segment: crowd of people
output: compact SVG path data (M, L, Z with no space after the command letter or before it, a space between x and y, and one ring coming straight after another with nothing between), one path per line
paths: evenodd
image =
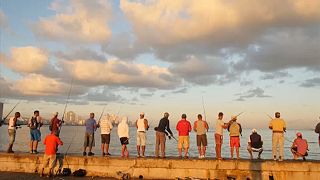
M190 137L189 135L192 130L196 133L196 142L200 159L206 158L206 148L208 143L207 134L209 126L206 120L205 121L200 113L192 127L190 122L187 118L187 114L183 114L175 127L179 135L177 140L170 128L169 113L166 112L154 129L156 134L155 145L155 158L166 158L166 139L176 139L178 146L179 158L189 158ZM90 113L89 118L84 122L85 130L83 150L83 156L93 156L92 148L95 146L95 132L99 127L101 134L101 156L110 156L109 150L110 138L113 126L111 122L108 118L100 118L97 123L94 113ZM234 149L236 152L236 159L240 159L239 146L240 148L240 139L242 135L242 129L241 125L237 120L239 115L233 117L227 122L223 122L224 114L219 111L217 120L215 122L215 130L214 134L215 144L215 155L218 160L222 160L221 149L223 142L224 131L225 129L229 132L230 156L233 160L234 156ZM41 171L42 176L43 170L49 164L49 175L51 174L58 149L58 146L63 144L59 137L61 128L64 122L58 118L58 113L55 111L49 125L50 134L46 136L43 142L45 149L43 161L43 167ZM280 117L280 113L276 112L274 118L270 117L269 129L272 131L272 158L275 160L283 161L284 155L284 144L286 128L286 122ZM142 111L136 122L136 142L137 158L145 157L147 137L146 133L149 129L149 123ZM30 154L38 154L37 150L38 144L41 140L41 133L40 129L43 125L43 121L40 115L39 111L34 111L34 114L27 123L30 130ZM117 131L121 145L121 157L129 157L129 152L127 146L130 140L129 133L128 117L122 117L121 121L118 125ZM263 151L263 139L256 129L252 129L252 133L248 138L247 149L251 159L253 159L253 153L257 151L259 160ZM302 133L298 132L295 139L292 143L291 150L294 159L305 158L308 154L308 143L306 139L303 139ZM17 112L9 119L8 126L9 143L7 153L14 153L13 146L18 126L17 121L21 115ZM315 127L315 132L319 134L319 147L320 145L320 123Z

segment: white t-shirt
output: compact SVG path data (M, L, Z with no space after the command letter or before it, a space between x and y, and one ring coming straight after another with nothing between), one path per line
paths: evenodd
M214 132L220 135L223 135L223 130L224 122L222 120L218 119L216 121L215 129L216 131Z
M101 134L109 134L111 133L111 129L113 128L112 124L109 119L104 118L103 120L102 118L100 122Z
M146 132L145 125L144 121L145 121L144 117L143 119L139 119L138 118L137 123L138 129L137 127L137 132Z

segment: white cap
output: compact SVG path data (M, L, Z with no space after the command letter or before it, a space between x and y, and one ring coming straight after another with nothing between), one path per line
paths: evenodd
M252 133L256 133L258 131L256 129L252 129Z

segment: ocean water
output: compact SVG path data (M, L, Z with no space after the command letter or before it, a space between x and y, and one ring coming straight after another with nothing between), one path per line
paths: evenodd
M64 144L59 150L60 153L77 154L82 154L83 150L83 142L85 127L81 126L63 126L60 135L60 137ZM303 138L307 139L309 146L309 155L306 159L320 160L320 148L318 144L318 134L311 130L302 130ZM30 139L29 128L23 125L22 128L17 130L17 134L15 143L13 149L18 152L29 152L29 143ZM257 132L262 136L264 143L264 151L262 155L262 159L271 159L272 157L271 152L272 146L272 134L270 130L266 129L262 129ZM117 127L114 127L111 133L110 152L112 156L120 156L121 150L121 145L117 133ZM297 130L288 130L285 136L285 159L293 159L292 155L290 151L291 144L295 137ZM155 131L151 128L147 133L146 156L154 156L155 140ZM241 139L240 156L245 159L250 157L246 149L248 137L251 133L251 129L244 129ZM136 128L132 127L130 129L130 138L128 147L129 149L130 156L137 156L136 147ZM7 126L5 125L0 128L0 151L6 151L7 147L8 139ZM177 145L177 141L167 139L166 148L166 156L178 156ZM210 130L207 134L208 140L207 157L215 157L214 143L214 131ZM222 150L222 156L225 158L230 158L230 153L228 132L224 130L224 136ZM190 135L190 151L189 156L194 157L198 157L198 153L196 143L195 133L193 131ZM100 129L98 129L95 134L95 140L96 146L92 149L96 156L100 156L101 152L100 144ZM43 141L45 137L49 132L48 125L41 128L42 139ZM40 152L44 152L44 146L41 141L37 150ZM172 130L177 138L177 133L173 127ZM253 156L256 157L257 153Z

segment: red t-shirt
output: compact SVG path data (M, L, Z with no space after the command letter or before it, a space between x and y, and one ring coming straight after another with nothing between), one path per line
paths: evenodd
M189 136L189 132L191 131L191 126L190 122L185 119L180 120L177 124L176 129L179 133L179 136Z
M47 155L52 155L56 154L56 149L58 145L63 145L63 143L58 137L53 134L49 134L51 135L47 135L43 143L45 146L46 144L45 153Z

